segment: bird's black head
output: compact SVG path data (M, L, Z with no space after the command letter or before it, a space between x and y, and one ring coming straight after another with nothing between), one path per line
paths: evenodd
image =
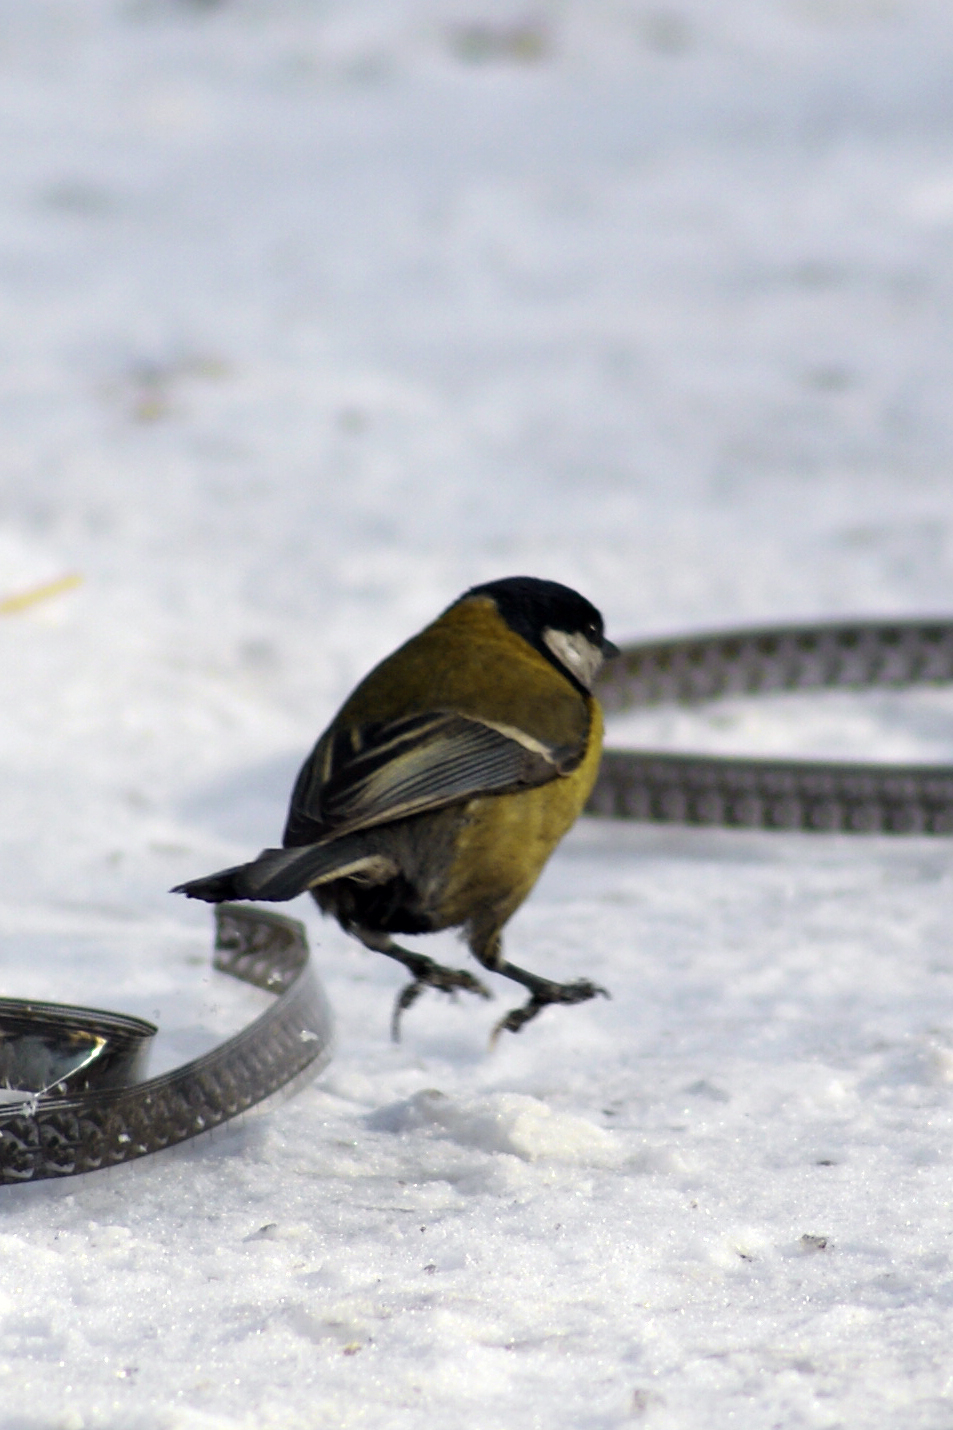
M590 602L574 590L558 583L524 576L496 580L471 588L460 599L485 596L493 600L506 624L538 651L579 689L588 693L605 659L618 653L617 647L605 638L602 615Z

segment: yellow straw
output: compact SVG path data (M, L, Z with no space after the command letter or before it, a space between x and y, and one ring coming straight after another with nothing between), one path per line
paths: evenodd
M77 587L84 580L81 575L73 573L52 580L26 590L0 599L0 615L9 615L18 613L33 605Z

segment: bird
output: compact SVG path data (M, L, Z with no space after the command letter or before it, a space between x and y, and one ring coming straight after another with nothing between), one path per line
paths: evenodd
M186 882L171 891L213 903L237 900L286 901L307 890L322 909L365 946L401 963L412 977L396 999L390 1029L397 1040L402 1016L426 988L492 997L480 979L397 944L391 936L458 929L479 965L525 988L528 1000L498 1021L493 1033L518 1032L550 1004L577 1004L608 992L586 978L560 983L523 969L504 957L501 931L532 889L553 850L581 812L595 781L601 757L603 719L591 688L604 662L619 651L605 635L602 614L578 592L555 581L517 575L474 586L363 678L318 740L294 784L281 848L266 848L253 861Z

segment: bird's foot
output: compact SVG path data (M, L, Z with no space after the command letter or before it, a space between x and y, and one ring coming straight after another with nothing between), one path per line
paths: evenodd
M428 987L454 995L458 992L472 992L485 999L490 999L493 995L477 978L465 970L446 968L427 956L405 948L395 943L388 933L367 929L355 923L348 928L365 946L402 964L412 976L412 981L401 991L396 1000L391 1022L392 1041L400 1041L400 1022L402 1015Z
M460 991L474 993L485 999L490 999L493 995L476 977L464 970L447 968L424 955L420 955L401 949L399 959L413 975L413 980L401 991L396 1000L391 1022L391 1035L394 1042L400 1041L400 1021L403 1013L414 1004L425 988L434 988L453 996Z
M494 1046L502 1031L518 1032L547 1006L554 1004L571 1005L587 1001L596 996L611 997L607 990L585 979L563 984L529 975L533 982L527 982L531 995L524 1006L512 1010L494 1026L489 1045Z

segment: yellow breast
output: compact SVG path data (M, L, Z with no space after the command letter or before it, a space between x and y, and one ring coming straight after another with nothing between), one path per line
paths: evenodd
M555 847L578 817L589 796L599 769L602 747L603 721L598 701L589 700L591 725L586 753L580 765L567 776L557 778L548 784L505 796L478 797L469 802L456 843L452 869L439 914L439 927L453 927L465 922L474 923L473 909L480 910L478 918L480 925L501 927L528 895Z

